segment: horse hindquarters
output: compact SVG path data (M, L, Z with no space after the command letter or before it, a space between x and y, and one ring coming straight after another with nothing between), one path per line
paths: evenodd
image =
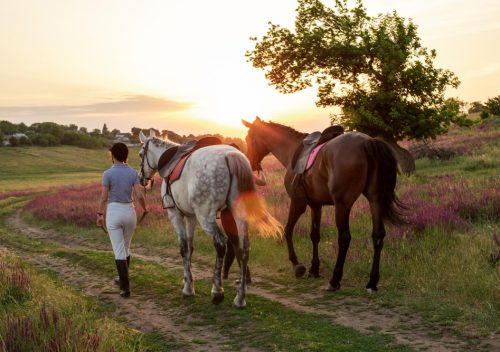
M231 185L228 198L228 204L234 217L238 232L239 244L235 254L240 258L240 283L237 294L233 302L236 307L241 308L247 306L245 301L247 280L242 279L247 277L247 268L249 256L249 240L248 231L249 223L255 225L259 233L270 236L282 233L282 228L278 221L271 216L267 210L264 202L258 195L256 191L251 168L249 163L245 156L238 152L230 152L225 157L231 179Z

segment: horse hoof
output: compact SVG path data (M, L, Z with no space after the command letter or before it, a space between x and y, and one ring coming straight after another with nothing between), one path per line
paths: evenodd
M369 294L371 294L376 293L378 289L376 288L378 287L374 286L367 285L366 289Z
M306 271L306 270L305 266L301 264L298 264L294 266L294 269L296 278L302 278L304 275Z
M212 303L216 305L217 305L223 302L224 298L224 292L213 292L212 295Z
M239 301L238 296L236 296L233 301L233 305L237 308L241 309L246 307L246 303L245 299L241 300L241 303L240 300Z
M253 282L251 282L251 278L249 277L247 277L246 282L247 285L249 285ZM235 284L237 285L241 284L241 279L237 279L236 281L235 279Z
M327 288L327 291L334 292L339 290L341 286L340 283L334 285L333 286L330 282Z
M184 298L192 297L196 294L195 293L194 289L190 290L186 289L183 289L182 292Z

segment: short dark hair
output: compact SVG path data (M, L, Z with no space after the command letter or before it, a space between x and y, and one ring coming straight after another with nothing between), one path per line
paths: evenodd
M125 162L127 160L129 151L127 146L123 143L119 142L120 143L115 143L110 149L111 152L113 157L117 160L121 162Z

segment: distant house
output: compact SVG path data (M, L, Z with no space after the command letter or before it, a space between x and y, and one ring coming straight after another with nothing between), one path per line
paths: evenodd
M123 134L116 134L115 136L115 140L114 138L113 143L118 143L120 142L125 144L129 147L132 147L136 145L133 143L131 143L130 138Z

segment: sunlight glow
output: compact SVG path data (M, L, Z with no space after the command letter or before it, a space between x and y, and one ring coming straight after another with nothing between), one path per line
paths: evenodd
M101 128L105 121L113 128L129 131L132 126L145 125L187 133L194 131L228 133L241 136L246 132L239 119L251 120L256 116L313 130L325 128L329 124L328 111L314 107L316 99L314 88L291 95L280 94L265 80L263 71L255 69L246 61L245 52L253 48L250 36L262 37L267 30L269 21L287 28L294 28L296 0L258 0L247 2L230 0L200 1L152 0L145 2L130 0L53 0L46 2L31 0L2 0L0 4L0 109L4 108L0 119L29 123L47 121L73 123L90 128ZM497 83L500 77L500 52L492 50L491 39L500 35L500 2L492 0L444 0L440 2L410 0L386 1L364 0L370 14L397 10L401 15L412 18L418 26L423 45L438 50L437 66L454 71L462 81L458 91L451 91L450 95L469 101L486 99L498 93ZM186 109L160 109L156 106L145 106L132 111L102 111L89 115L70 115L59 112L40 114L54 107L67 111L86 105L124 102L127 96L147 96L185 104ZM31 115L22 111L38 106Z

